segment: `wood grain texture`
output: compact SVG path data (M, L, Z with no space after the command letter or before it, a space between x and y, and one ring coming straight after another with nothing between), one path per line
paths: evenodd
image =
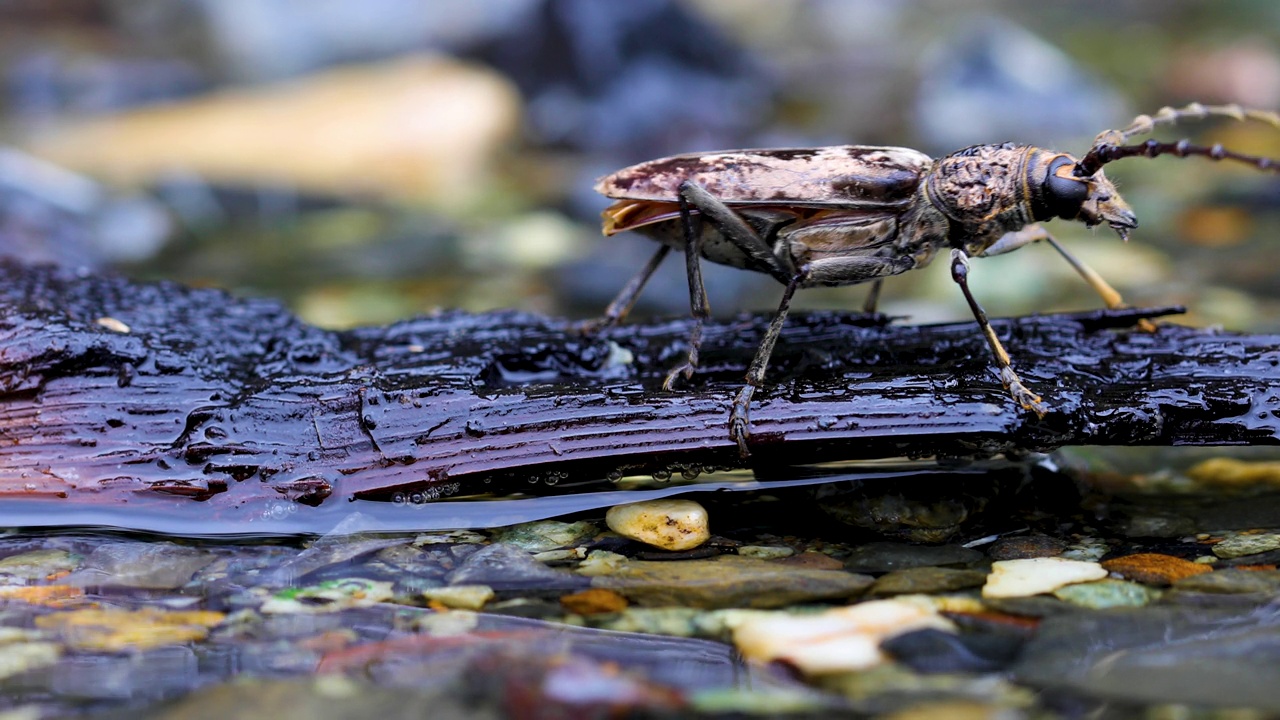
M126 511L196 506L210 517L283 501L304 510L357 498L383 500L408 491L429 499L547 481L587 488L609 475L728 468L741 464L725 427L730 401L768 318L744 316L707 325L703 370L685 391L661 392L662 377L683 352L685 320L626 326L592 337L576 335L569 322L514 312L432 315L382 327L333 332L306 325L270 300L236 298L219 291L2 263L0 269L0 499L39 498L63 506L114 506ZM1171 313L1172 309L1026 317L994 322L1026 384L1043 395L1050 411L1042 421L1016 408L997 379L975 324L895 325L845 313L798 314L783 334L766 387L755 395L751 462L758 468L857 458L919 457L980 458L1007 452L1043 451L1070 444L1276 444L1280 397L1280 338L1167 325L1154 335L1125 329L1138 317Z

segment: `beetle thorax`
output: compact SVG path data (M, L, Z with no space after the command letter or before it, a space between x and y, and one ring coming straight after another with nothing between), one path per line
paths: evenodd
M952 245L974 252L979 252L1008 232L1018 230L1033 221L1029 199L1026 166L1033 147L1006 143L997 145L977 145L953 153L937 160L930 171L927 186L929 201L947 217L951 225L949 236Z

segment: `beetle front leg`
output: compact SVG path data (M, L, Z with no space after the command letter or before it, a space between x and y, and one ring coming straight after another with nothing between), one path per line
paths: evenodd
M703 235L700 216L694 216L690 210L690 203L686 198L682 187L682 191L679 198L680 215L685 237L685 250L687 274L693 323L688 343L688 350L685 362L671 369L664 380L663 389L668 391L672 390L677 377L683 375L686 381L691 378L698 364L704 322L710 315L709 304L701 272L701 256Z
M1009 356L990 324L985 312L977 302L969 288L967 280L969 269L968 257L963 250L953 249L951 255L951 272L953 280L958 284L993 353L1002 383L1016 401L1025 409L1035 412L1039 417L1043 417L1046 412L1040 397L1026 388L1012 368Z

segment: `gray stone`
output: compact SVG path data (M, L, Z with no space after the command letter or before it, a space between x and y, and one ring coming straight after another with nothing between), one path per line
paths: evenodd
M1183 578L1173 583L1172 588L1181 592L1218 593L1225 594L1258 593L1268 593L1280 591L1280 571L1252 571L1230 568Z
M976 550L955 545L933 546L886 542L875 542L857 546L844 561L846 569L856 572L867 572L880 573L916 567L955 565L967 565L981 562L985 559L983 554Z
M839 570L817 570L789 566L772 561L727 555L709 559L667 562L651 561L631 561L612 574L593 578L592 586L613 589L638 605L649 607L674 606L704 608L777 608L797 603L848 598L858 595L872 583L872 578Z
M600 531L592 522L582 521L571 523L552 520L545 520L511 526L495 530L493 536L494 541L512 544L531 553L538 553L574 545L593 536Z
M82 558L78 555L62 549L45 549L30 551L0 559L0 576L10 577L28 581L43 580L58 573L71 571L78 566Z
M587 587L589 580L569 572L550 568L534 559L528 552L508 543L494 543L479 550L468 556L446 579L452 585L486 585L496 590L527 589L550 590L567 590Z
M169 542L116 542L98 545L83 562L80 569L63 579L61 583L82 587L127 587L145 589L174 589L187 583L195 573L213 561L216 557L212 553Z
M1058 589L1053 594L1060 599L1078 606L1095 609L1118 607L1138 607L1146 605L1159 597L1160 592L1130 581L1104 579L1092 582L1069 585Z
M986 580L987 574L980 570L971 570L951 568L921 567L894 571L878 578L869 590L870 595L889 595L923 593L942 593L982 586Z
M1250 612L1229 613L1200 608L1151 607L1139 609L1117 609L1045 619L1013 668L1015 679L1044 688L1067 688L1104 698L1136 703L1187 704L1215 707L1242 707L1280 713L1280 626L1275 615Z
M1230 536L1212 546L1213 553L1220 558L1235 558L1258 554L1280 549L1280 534L1272 533L1261 533L1259 534L1238 534Z

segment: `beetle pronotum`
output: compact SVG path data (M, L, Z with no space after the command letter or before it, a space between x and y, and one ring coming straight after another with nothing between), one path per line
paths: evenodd
M969 258L996 255L1042 240L1051 244L1101 296L1108 308L1123 307L1121 296L1094 271L1074 257L1038 223L1057 217L1097 225L1106 223L1124 239L1137 224L1136 216L1101 170L1117 159L1168 154L1240 161L1271 172L1280 169L1280 161L1188 142L1126 144L1130 139L1186 118L1222 117L1257 120L1280 127L1279 115L1232 105L1206 106L1195 103L1138 117L1125 129L1103 131L1083 157L1012 143L971 146L936 160L908 148L853 145L815 148L724 151L673 156L631 166L601 179L595 189L616 202L603 213L606 236L631 229L661 242L661 247L607 308L602 324L619 323L628 313L647 280L672 248L685 250L693 321L686 360L671 370L663 385L668 391L679 376L690 378L697 367L703 323L710 313L700 270L701 259L771 275L786 287L779 308L758 349L732 407L729 429L744 458L748 455L749 409L752 393L760 384L796 289L875 282L865 309L873 312L883 278L926 266L940 249L950 248L951 276L959 286L990 347L1002 383L1021 407L1043 416L1046 410L1041 398L1024 385L1011 366L1010 359L968 286Z

